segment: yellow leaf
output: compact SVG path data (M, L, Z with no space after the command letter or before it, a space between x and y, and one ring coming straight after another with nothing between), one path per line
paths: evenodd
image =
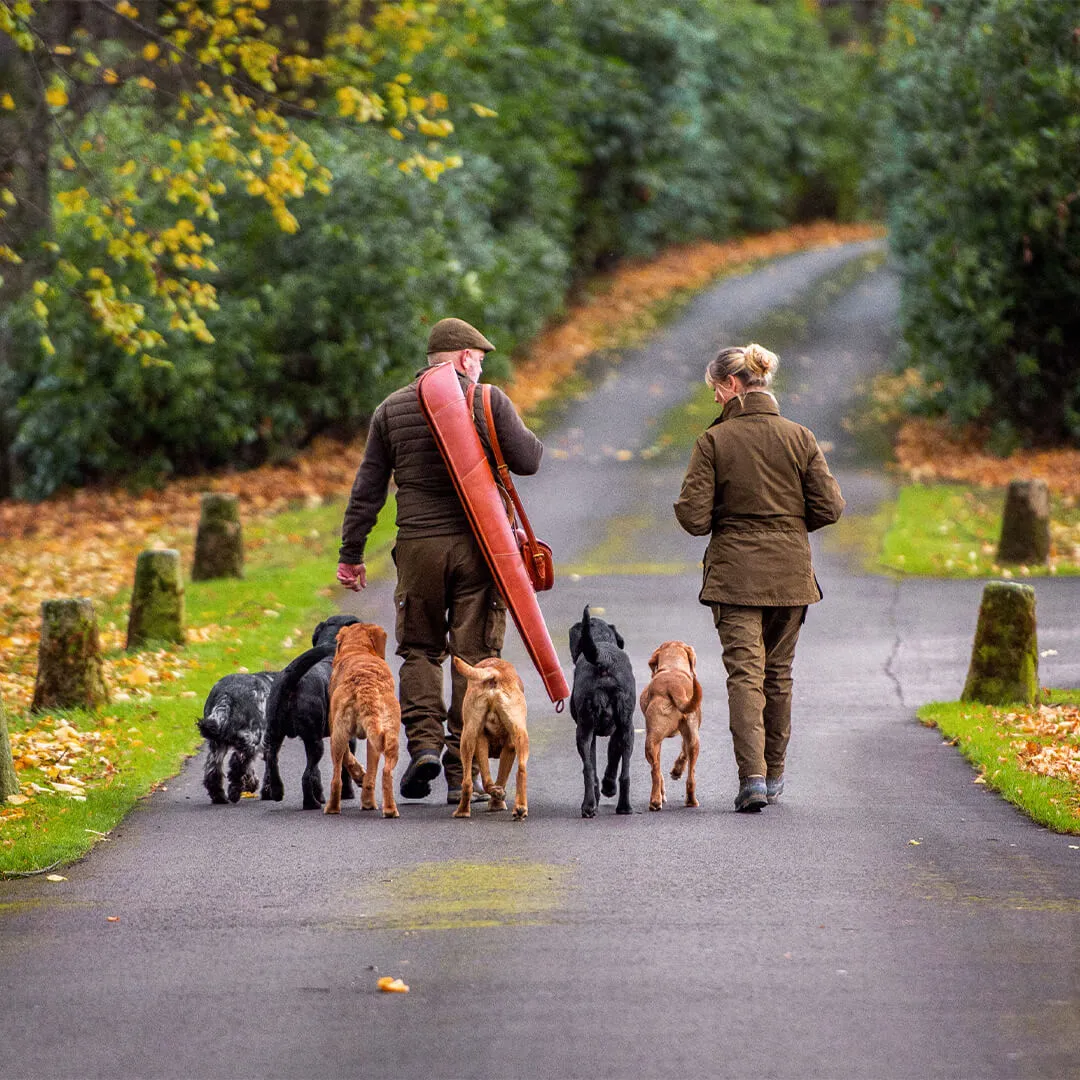
M56 874L49 874L46 878L47 881L54 882L61 882L69 880L62 875Z
M160 49L157 43L149 42L143 47L142 54L143 58L148 61L153 61L160 55Z
M55 84L45 92L45 97L48 104L56 108L60 108L66 106L69 100L67 93L63 86Z
M399 978L395 978L387 976L378 979L377 986L380 991L394 993L409 993L409 987Z
M119 81L119 75L111 68L109 69L105 69L102 75L102 79L106 84L113 85L117 84Z
M13 98L10 93L4 93L0 98L0 107L1 107L7 110L14 110L16 106Z

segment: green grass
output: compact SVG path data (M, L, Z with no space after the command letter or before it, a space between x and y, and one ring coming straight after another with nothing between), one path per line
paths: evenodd
M862 552L866 569L909 575L958 578L999 577L1022 579L1030 577L1080 574L1080 509L1068 500L1053 498L1051 504L1051 527L1054 546L1050 566L1001 566L995 561L1005 494L1001 490L976 488L959 484L911 484L899 490L896 500L883 506L872 517L844 517L828 535L827 543L833 548Z
M994 789L1038 823L1060 833L1080 834L1080 787L1066 780L1039 775L1021 768L1017 755L1016 745L1019 739L1045 745L1050 740L1018 731L1008 716L1018 714L1024 707L1016 706L1009 710L963 702L930 703L918 710L919 720L928 726L936 726L947 740L957 745L964 757L978 769L976 780ZM1051 691L1048 704L1080 704L1080 691ZM1080 753L1080 744L1074 739L1063 744Z
M76 860L119 823L137 801L175 774L202 742L195 723L209 689L223 675L245 668L249 670L279 669L308 646L315 623L337 610L335 577L343 503L288 512L245 528L246 578L186 584L186 620L189 628L215 628L209 641L193 641L170 655L151 649L138 655L148 669L175 671L178 677L152 686L150 696L114 702L97 713L75 710L51 714L80 732L101 732L94 760L107 759L87 772L85 801L40 793L22 808L24 816L0 824L0 875L31 872ZM369 540L369 572L376 577L385 565L393 528L393 504L390 500ZM126 621L129 593L105 600L98 613L101 624ZM11 734L42 726L42 717L8 716ZM19 780L49 787L49 778L34 768L19 771Z

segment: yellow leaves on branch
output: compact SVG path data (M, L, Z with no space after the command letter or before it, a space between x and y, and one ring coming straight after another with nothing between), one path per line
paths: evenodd
M55 194L58 216L102 246L98 269L106 275L83 294L103 333L129 352L155 350L165 343L159 333L144 331L148 296L161 301L172 329L213 340L199 312L216 306L215 291L203 277L217 270L201 249L168 243L169 229L147 224L140 192L150 183L168 203L186 208L180 219L218 220L217 200L236 182L267 206L279 228L292 234L300 227L290 204L312 190L328 194L333 177L285 118L298 108L314 113L322 109L352 123L387 123L389 138L402 141L411 133L425 139L443 139L454 131L451 121L437 115L449 108L445 94L413 92L411 75L404 70L377 90L373 85L375 71L394 56L405 66L435 39L435 28L447 21L438 6L424 0L397 0L369 5L362 19L344 19L344 31L330 35L320 56L289 52L290 45L271 38L261 17L271 0L173 0L159 25L152 25L137 4L121 0L111 10L146 33L143 40L128 38L129 55L122 62L114 49L108 68L82 43L52 49L59 69L43 94L57 126L78 121L69 108L73 82L137 88L154 95L154 109L163 110L176 100L174 116L188 131L173 145L173 160L125 161L108 176L119 189L106 189L105 170L94 170L84 157L91 150L56 155L57 173L71 185ZM0 1L0 30L23 48L34 48L30 22L45 0ZM462 162L454 155L439 161L419 151L403 160L401 170L434 179ZM195 67L174 99L160 92L146 65L162 70L181 64ZM0 95L0 110L17 108L13 95ZM35 313L47 329L48 305L40 304ZM19 262L18 252L2 248L0 258ZM40 343L46 354L54 351L46 333ZM124 279L131 294L110 279ZM133 268L140 272L140 284L130 275Z

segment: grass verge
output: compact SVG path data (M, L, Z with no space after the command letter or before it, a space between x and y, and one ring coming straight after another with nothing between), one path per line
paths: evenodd
M0 877L35 872L76 860L119 823L140 798L162 785L202 743L195 724L211 686L223 675L242 670L278 670L309 645L314 625L337 609L334 579L343 502L305 510L288 511L245 530L246 578L186 584L185 593L189 642L181 649L149 649L129 655L117 645L105 651L114 701L99 711L69 710L7 717L22 793L0 810ZM369 538L369 572L376 577L387 562L393 527L392 499ZM121 641L130 595L123 593L107 598L96 598L104 638Z
M937 728L979 771L973 781L992 788L1038 823L1059 833L1080 834L1080 708L1080 691L1049 691L1049 702L1043 706L992 707L965 702L932 703L922 707L917 715L924 725Z
M867 570L922 576L964 578L988 577L1015 578L1080 574L1080 509L1073 499L1054 497L1051 501L1051 558L1048 566L1001 566L996 560L1005 492L959 484L911 484L900 489L895 500L884 505L873 516L843 517L825 541L832 549L860 552Z

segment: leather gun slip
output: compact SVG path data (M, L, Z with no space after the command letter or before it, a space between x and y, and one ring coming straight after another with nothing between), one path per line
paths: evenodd
M449 362L428 368L418 381L419 402L466 512L470 525L529 656L541 678L551 701L558 703L569 697L569 689L527 573L501 497L453 366Z

